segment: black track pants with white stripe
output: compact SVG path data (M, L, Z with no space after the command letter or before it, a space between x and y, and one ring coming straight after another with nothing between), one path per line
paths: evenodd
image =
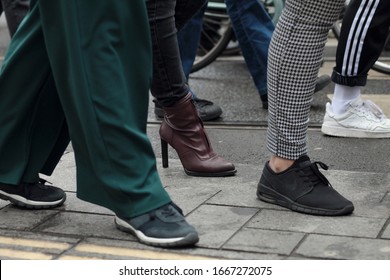
M382 51L389 32L390 22L390 0L353 0L349 6L344 17L343 23L337 50L336 59L336 66L332 74L332 80L336 83L351 86L365 86L368 72L380 55Z

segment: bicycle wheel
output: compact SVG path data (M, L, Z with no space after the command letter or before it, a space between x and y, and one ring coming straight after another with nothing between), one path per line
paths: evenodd
M372 67L372 69L384 74L390 75L390 48L387 47L388 42L390 42L390 31L389 29L389 34L386 43L385 47L377 61L375 63ZM335 23L332 28L332 31L337 39L339 39L341 31L342 21L342 14L340 19L336 22Z
M194 63L191 72L195 72L205 67L214 61L225 49L228 44L231 40L233 35L233 30L228 16L226 12L226 6L223 0L218 1L209 1L203 20L203 24L201 37L197 55Z
M204 17L203 26L200 43L195 61L192 68L191 73L195 72L207 66L223 53L227 55L237 54L240 50L238 45L233 43L233 48L227 48L229 43L235 40L234 33L229 17L226 12L226 6L223 0L216 0L214 1L209 1ZM282 11L284 4L284 0L260 0L273 20L273 22L276 22Z
M273 23L276 24L282 12L284 6L285 0L259 0L263 5L265 9L269 15L272 19ZM234 32L231 40L226 47L222 54L222 55L226 56L239 55L240 53L240 48L238 43L235 37Z

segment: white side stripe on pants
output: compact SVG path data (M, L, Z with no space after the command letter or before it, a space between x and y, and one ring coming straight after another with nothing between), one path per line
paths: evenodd
M357 75L363 44L365 38L369 27L373 18L375 12L379 4L380 0L363 0L357 12L353 22L351 28L346 46L344 58L342 68L342 75L346 76Z

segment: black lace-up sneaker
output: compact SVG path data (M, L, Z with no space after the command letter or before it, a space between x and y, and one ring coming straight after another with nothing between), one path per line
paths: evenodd
M66 199L66 195L64 191L59 188L44 184L47 182L41 178L40 181L35 183L22 183L19 185L13 185L0 183L0 198L9 201L13 204L20 207L31 209L44 209L57 207L63 204Z
M140 242L153 246L168 247L175 247L192 246L200 240L195 229L185 221L181 211L175 204L170 203L140 216L128 219L116 216L115 221L117 228L123 231L128 232L136 236Z
M333 216L340 215L346 215L352 213L354 209L352 202L348 200L338 193L331 185L324 175L320 171L318 167L319 166L326 170L329 168L322 162L311 162L308 156L303 156L295 161L293 165L282 173L274 173L267 162L264 168L262 176L258 185L257 195L260 200L285 207L297 212L315 215Z

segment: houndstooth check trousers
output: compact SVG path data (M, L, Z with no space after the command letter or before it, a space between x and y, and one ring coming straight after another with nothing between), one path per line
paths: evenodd
M269 50L268 59L268 72L267 77L269 105L269 115L267 141L267 147L272 154L283 158L294 160L307 153L307 132L310 106L315 87L315 83L322 60L324 48L330 28L339 15L344 4L344 0L287 0L285 7L274 31Z

